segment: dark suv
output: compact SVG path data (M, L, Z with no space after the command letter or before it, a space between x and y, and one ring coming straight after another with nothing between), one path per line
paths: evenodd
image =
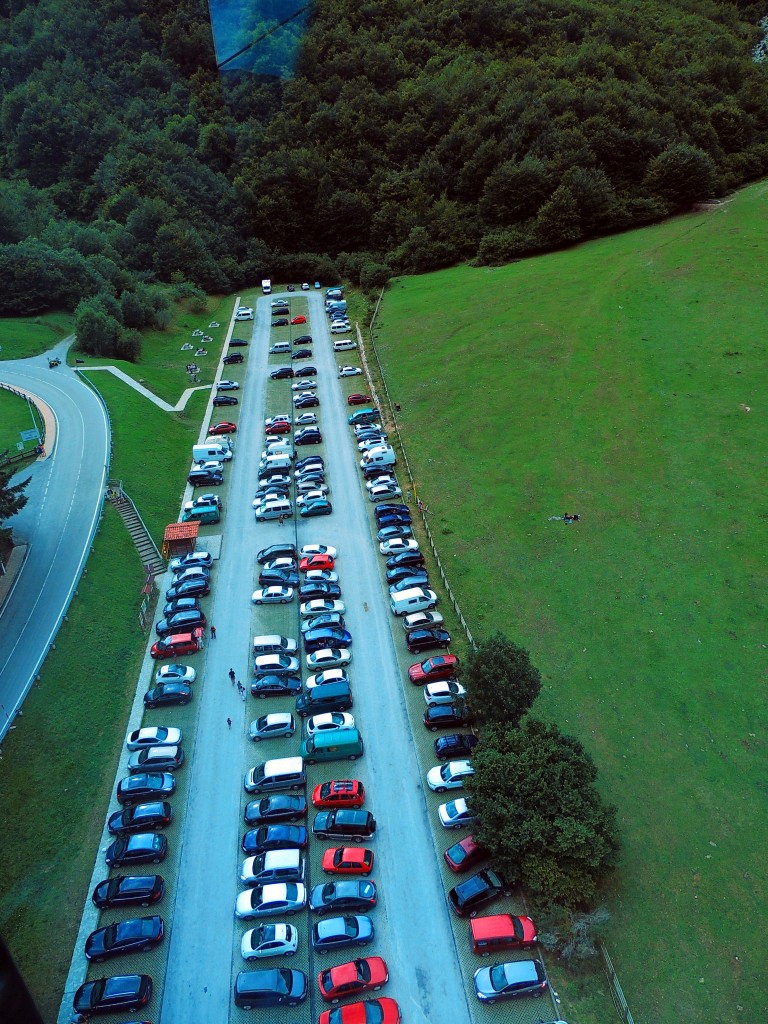
M207 621L203 612L199 610L178 611L165 619L162 619L156 623L156 634L161 637L174 633L182 632L200 626L205 626Z
M470 756L479 739L471 734L450 734L442 736L435 740L434 747L437 757L441 759L461 759Z
M509 890L500 876L491 870L483 870L472 876L449 891L448 898L452 909L460 916L469 916L474 917L479 909L495 899L508 894Z

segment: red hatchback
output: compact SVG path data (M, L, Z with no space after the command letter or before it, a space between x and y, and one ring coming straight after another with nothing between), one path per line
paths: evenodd
M326 554L316 554L302 558L299 564L300 571L305 572L312 570L332 570L334 567L334 559Z
M284 421L278 421L271 424L265 428L265 435L277 435L290 433L291 429L291 423Z
M348 1004L332 1010L326 1010L321 1013L318 1019L318 1024L400 1024L402 1019L399 1007L396 1001L388 997L382 997L369 1000L360 1001Z
M208 430L209 435L222 435L236 432L237 428L236 424L226 421L222 421L210 426Z
M374 855L373 851L360 847L339 847L327 849L324 853L322 861L322 868L326 873L359 875L368 876L372 872L374 861Z
M347 401L349 406L362 405L368 405L372 402L371 396L357 393L348 396Z
M456 677L459 664L459 660L457 656L449 654L430 657L422 662L411 665L409 669L409 680L416 685L421 685L429 682L449 680Z
M306 316L302 315L298 315L290 320L291 325L295 325L306 324L307 320Z
M312 802L315 807L322 808L331 808L340 807L359 808L363 806L365 798L365 790L363 784L357 780L333 780L316 786L312 795Z
M355 995L371 990L379 990L389 979L387 963L380 957L374 956L354 960L322 971L318 976L318 984L320 993L324 1000L335 1003L344 997Z
M447 849L443 855L448 868L456 873L462 873L468 870L489 856L488 852L476 842L473 835L469 835Z

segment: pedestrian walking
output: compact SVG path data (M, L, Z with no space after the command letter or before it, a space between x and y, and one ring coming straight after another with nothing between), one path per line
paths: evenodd
M230 668L229 673L229 677L232 684L234 685L236 677L236 676L235 672L233 668Z
M216 637L216 627L212 624L210 628L210 633L211 639L215 639Z
M278 519L278 525L282 526L284 523L284 518L281 514Z
M227 724L229 726L227 727L231 729L232 723L231 718L228 717L227 720Z
M244 703L246 700L246 688L243 686L241 689L241 696Z

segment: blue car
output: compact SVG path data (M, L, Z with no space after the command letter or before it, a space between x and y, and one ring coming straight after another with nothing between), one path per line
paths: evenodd
M352 635L345 629L337 627L326 626L307 631L303 636L305 652L310 653L327 648L349 648L352 643Z

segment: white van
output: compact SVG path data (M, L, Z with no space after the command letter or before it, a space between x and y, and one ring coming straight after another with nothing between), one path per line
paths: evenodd
M419 611L431 610L436 606L438 598L435 592L427 588L418 587L390 595L390 606L393 614L400 616Z
M275 499L263 502L255 509L255 518L257 522L272 520L289 517L293 515L293 509L291 501L286 498L281 499ZM421 610L416 608L407 610Z
M349 333L350 329L349 325L343 324L332 324L330 328L330 334L340 334Z
M364 469L375 466L393 466L396 462L396 454L393 448L388 445L379 445L364 454L360 462L360 467Z
M286 354L291 352L291 343L288 341L278 341L269 348L269 354Z
M345 339L334 342L333 347L335 352L351 350L358 348L355 342L351 339Z
M194 445L192 449L192 458L195 463L202 463L208 461L222 462L231 460L233 456L233 452L218 441L217 442Z
M284 469L289 470L291 467L291 455L283 453L262 455L259 465L259 473L261 473L266 469Z
M294 456L294 450L290 442L285 442L277 445L267 445L261 455L261 459L264 460L271 456L276 456L280 455L289 457L291 460Z
M244 787L246 792L253 793L290 790L297 790L304 787L306 783L306 777L302 757L295 756L270 760L257 765L246 773L244 780Z
M231 438L227 435L212 435L207 437L203 443L207 446L213 446L219 444L232 453L234 447Z

